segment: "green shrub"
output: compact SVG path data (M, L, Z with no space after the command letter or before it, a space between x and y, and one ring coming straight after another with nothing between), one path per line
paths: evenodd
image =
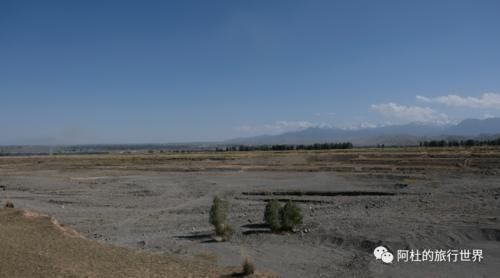
M269 225L270 229L274 232L281 230L280 210L282 209L281 204L276 200L272 200L267 203L265 210L264 217L264 219L265 223Z
M264 222L268 225L273 232L285 231L289 231L293 230L296 226L302 224L303 218L301 208L290 200L283 206L276 200L272 200L267 203L265 210L264 217Z
M296 226L302 224L303 216L300 207L296 205L296 204L289 200L281 210L281 226L282 230L290 231Z
M221 200L218 196L214 196L213 203L210 210L209 221L215 228L216 235L220 236L224 236L225 233L228 233L228 229L232 230L226 223L227 216L227 212L229 208L229 204L227 201Z

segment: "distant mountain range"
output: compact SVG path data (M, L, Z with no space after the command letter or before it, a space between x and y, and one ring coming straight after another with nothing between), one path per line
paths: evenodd
M316 127L292 132L288 132L277 135L267 135L245 138L238 138L225 141L226 144L246 144L251 145L274 144L309 144L325 142L338 142L349 141L356 145L361 146L382 144L389 145L417 145L421 140L442 139L454 139L479 138L490 139L494 137L500 137L500 118L489 118L484 120L474 119L467 119L455 125L433 125L418 123L414 123L403 125L395 125L372 128L368 128L353 130L349 130L337 128L322 128Z

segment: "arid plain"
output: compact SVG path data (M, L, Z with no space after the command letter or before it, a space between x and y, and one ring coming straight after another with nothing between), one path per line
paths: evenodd
M478 148L402 148L275 152L219 152L8 157L0 157L0 196L2 203L10 199L17 208L46 213L90 239L176 258L201 261L220 266L239 267L244 256L253 257L258 270L276 273L284 277L495 277L500 270L500 148ZM395 253L397 249L482 249L484 258L481 262L424 262L384 264L373 257L373 249L382 244ZM272 234L262 222L266 200L294 200L300 205L304 214L304 222L297 233ZM214 194L230 200L229 222L236 231L230 242L213 241L213 229L208 222L208 214Z

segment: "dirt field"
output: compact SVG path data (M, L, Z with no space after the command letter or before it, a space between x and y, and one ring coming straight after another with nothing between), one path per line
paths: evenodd
M0 277L191 277L215 277L228 276L241 270L219 267L209 260L182 260L169 256L162 256L96 242L84 238L72 229L62 226L55 220L47 216L36 213L12 209L0 209Z
M413 149L359 149L338 151L163 154L139 155L104 155L0 158L0 195L3 200L10 199L17 207L47 213L91 239L185 259L208 260L216 259L221 266L239 266L244 255L254 257L258 269L273 271L285 277L497 277L500 269L500 149L491 148ZM377 245L384 245L394 252L399 249L482 249L484 258L481 262L424 262L384 264L374 258L372 252ZM301 232L286 234L271 234L262 222L265 201L273 198L283 200L293 199L299 203L305 215ZM208 213L212 198L216 194L231 201L230 222L237 231L231 242L214 242L212 229L208 223Z

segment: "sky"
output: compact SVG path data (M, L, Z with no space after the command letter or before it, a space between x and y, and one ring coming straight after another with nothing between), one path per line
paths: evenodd
M213 1L42 1L0 0L0 144L166 143L172 142L213 141L264 134L272 134L311 127L355 128L415 122L440 125L455 123L466 118L484 118L500 116L500 1L384 1L295 1L241 0Z

